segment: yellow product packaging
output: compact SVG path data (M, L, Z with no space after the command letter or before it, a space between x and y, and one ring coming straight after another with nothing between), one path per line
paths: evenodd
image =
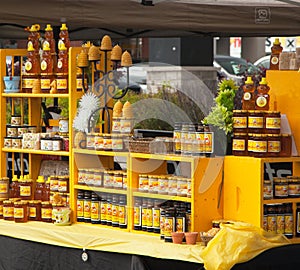
M204 262L204 266L206 270L230 270L235 264L245 262L253 258L268 249L288 244L290 244L290 242L284 235L267 232L260 228L244 222L232 222L220 225L221 229L202 251L201 256Z

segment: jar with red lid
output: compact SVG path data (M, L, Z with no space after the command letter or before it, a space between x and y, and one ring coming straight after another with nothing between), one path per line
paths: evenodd
M278 134L268 134L267 137L267 156L272 157L278 157L280 153L281 149L281 136Z
M14 202L14 221L18 223L24 223L28 221L28 215L27 210L28 206L28 202L24 200L20 200L22 201L18 201Z
M279 111L269 111L265 112L265 133L268 134L280 134L281 124L281 115Z
M261 111L250 110L248 113L248 132L251 133L255 133L260 134L264 133L264 113L265 112Z
M247 134L245 133L234 133L232 144L232 154L236 156L244 156L248 155L247 136Z
M265 134L253 134L252 151L254 157L265 157L267 154L267 135Z
M247 123L248 117L248 111L246 110L234 110L233 113L233 132L236 133L247 133L248 121Z

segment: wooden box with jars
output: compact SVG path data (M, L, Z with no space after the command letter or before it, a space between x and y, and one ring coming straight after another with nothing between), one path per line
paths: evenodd
M69 146L72 142L72 130L63 133L57 130L56 135L48 129L45 133L46 123L42 120L46 117L41 105L48 99L59 106L61 104L67 104L65 109L67 116L67 126L72 127L71 120L75 117L77 101L83 93L82 89L76 89L76 70L63 71L57 70L68 74L62 90L53 83L61 79L56 76L56 56L50 47L50 55L53 72L47 72L41 78L41 69L45 67L46 59L40 59L36 52L34 35L39 31L39 27L33 25L29 31L28 45L27 49L1 49L1 68L0 75L1 101L0 106L2 115L7 115L1 121L1 142L0 153L1 159L0 174L3 179L9 176L9 190L5 204L16 204L16 221L21 222L35 220L42 220L42 210L46 208L50 201L55 204L54 195L59 195L60 201L64 206L70 206L72 199L70 195L72 182L71 165L72 160ZM54 160L65 160L67 168L65 172L70 172L70 175L57 175L57 189L50 188L50 183L39 178L42 161L48 158ZM70 66L76 66L76 58L81 49L68 47L69 51L58 59L68 56ZM19 77L19 83L14 89L8 88L5 82L5 77ZM26 207L19 203L21 199L27 201L28 211L28 219L26 219L22 209ZM58 127L59 120L49 119L49 125L54 124ZM49 51L46 43L53 44L47 38L45 33L45 51ZM50 87L45 81L49 78L54 81ZM46 32L51 31L51 26L47 25ZM64 60L64 69L69 63ZM47 198L41 195L47 191ZM65 52L66 47L59 47ZM8 171L7 164L11 164ZM11 214L11 207L7 213Z
M241 220L255 225L269 231L285 234L288 237L293 239L293 241L298 242L299 230L299 216L298 216L300 200L300 157L294 157L261 158L249 157L226 156L224 166L224 218L231 220ZM286 166L291 166L288 170ZM276 166L276 170L273 166Z

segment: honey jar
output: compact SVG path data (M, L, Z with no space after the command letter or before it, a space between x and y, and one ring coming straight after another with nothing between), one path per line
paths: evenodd
M43 222L52 223L52 206L50 202L51 201L43 201L41 204L41 218Z
M23 200L19 201L14 202L14 221L18 223L24 223L28 221L27 205L28 205L27 201Z

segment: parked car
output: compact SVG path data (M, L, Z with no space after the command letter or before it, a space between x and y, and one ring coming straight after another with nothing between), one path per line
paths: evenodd
M220 80L224 78L227 79L233 79L239 86L243 81L245 75L251 75L259 73L259 69L252 63L242 58L235 57L223 55L215 55L213 63L214 67L220 68L219 69L218 76Z

